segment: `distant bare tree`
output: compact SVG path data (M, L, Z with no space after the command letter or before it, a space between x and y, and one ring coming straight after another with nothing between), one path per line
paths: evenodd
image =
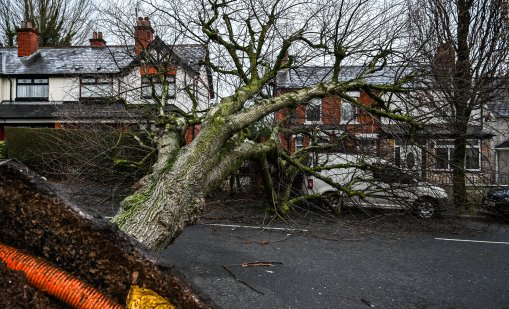
M92 0L25 0L21 1L11 0L0 0L0 27L1 43L5 46L15 46L16 29L22 21L33 21L35 28L40 32L40 46L64 46L83 42L89 31L86 27L93 13Z
M466 207L466 186L465 159L467 140L467 128L473 124L482 124L483 119L482 110L485 103L494 101L500 93L500 88L504 89L508 86L509 36L509 9L508 0L426 0L424 1L409 1L409 35L412 46L413 57L411 64L419 70L418 85L423 94L418 99L421 106L427 107L431 114L427 115L429 121L438 119L446 123L451 132L455 132L453 153L451 159L453 190L453 202L456 207Z

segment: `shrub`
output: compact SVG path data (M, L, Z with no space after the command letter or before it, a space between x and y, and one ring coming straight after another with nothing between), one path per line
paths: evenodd
M0 159L6 159L7 157L7 146L5 141L0 141Z
M96 130L37 128L12 128L6 128L8 157L18 159L35 171L49 177L62 177L77 176L93 180L112 181L127 177L139 177L148 172L153 159L148 160L145 165L139 166L128 164L118 164L134 161L140 161L149 154L149 151L139 146L137 141L133 138L132 134L109 130Z

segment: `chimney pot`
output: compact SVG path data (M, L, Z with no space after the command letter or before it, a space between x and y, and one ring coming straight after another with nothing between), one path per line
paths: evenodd
M103 38L102 32L98 32L94 31L91 39L89 39L90 45L92 47L104 47L106 46L106 42Z

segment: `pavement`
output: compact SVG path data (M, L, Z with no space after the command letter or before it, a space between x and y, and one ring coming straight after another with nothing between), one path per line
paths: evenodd
M253 222L236 223L231 220L206 220L200 224L186 228L183 234L169 247L161 253L161 259L173 265L187 276L222 308L509 308L509 225L505 224L468 221L444 221L430 228L413 228L416 224L402 224L401 220L371 219L365 224L356 224L360 220L329 222L315 222L306 226L288 222L266 225Z

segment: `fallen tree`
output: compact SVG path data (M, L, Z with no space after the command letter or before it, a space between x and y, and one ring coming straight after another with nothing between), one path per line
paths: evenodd
M404 92L404 80L395 79L390 85L376 85L368 82L366 77L381 70L397 56L393 49L397 35L399 7L395 5L375 7L365 1L325 1L317 3L272 0L262 1L243 1L212 0L181 3L164 2L151 7L163 18L175 21L175 26L186 39L196 41L207 46L211 55L208 65L223 85L230 85L218 92L221 98L207 110L187 113L165 114L162 107L153 122L158 125L153 134L158 156L150 174L140 181L136 192L124 200L122 207L113 220L122 230L153 249L164 249L187 225L196 221L204 206L204 196L215 189L229 175L235 172L247 158L258 160L265 164L267 155L285 151L279 144L279 124L266 118L278 110L303 104L314 98L333 96L349 101L374 115L400 121L414 123L410 116L393 111L390 102L384 99L386 94ZM271 90L278 73L319 59L324 59L333 68L329 78L303 89L273 97ZM341 78L343 64L360 60L364 65L355 78L345 80ZM189 145L182 144L182 135L188 125L201 124L201 131ZM348 91L362 91L369 94L376 103L374 107L367 107L348 95ZM270 122L265 128L268 133L263 139L257 139L252 133L253 125ZM164 94L155 100L163 107L167 100ZM277 204L287 204L289 196L278 199ZM286 161L297 159L289 155L282 159ZM383 34L376 30L384 28Z

